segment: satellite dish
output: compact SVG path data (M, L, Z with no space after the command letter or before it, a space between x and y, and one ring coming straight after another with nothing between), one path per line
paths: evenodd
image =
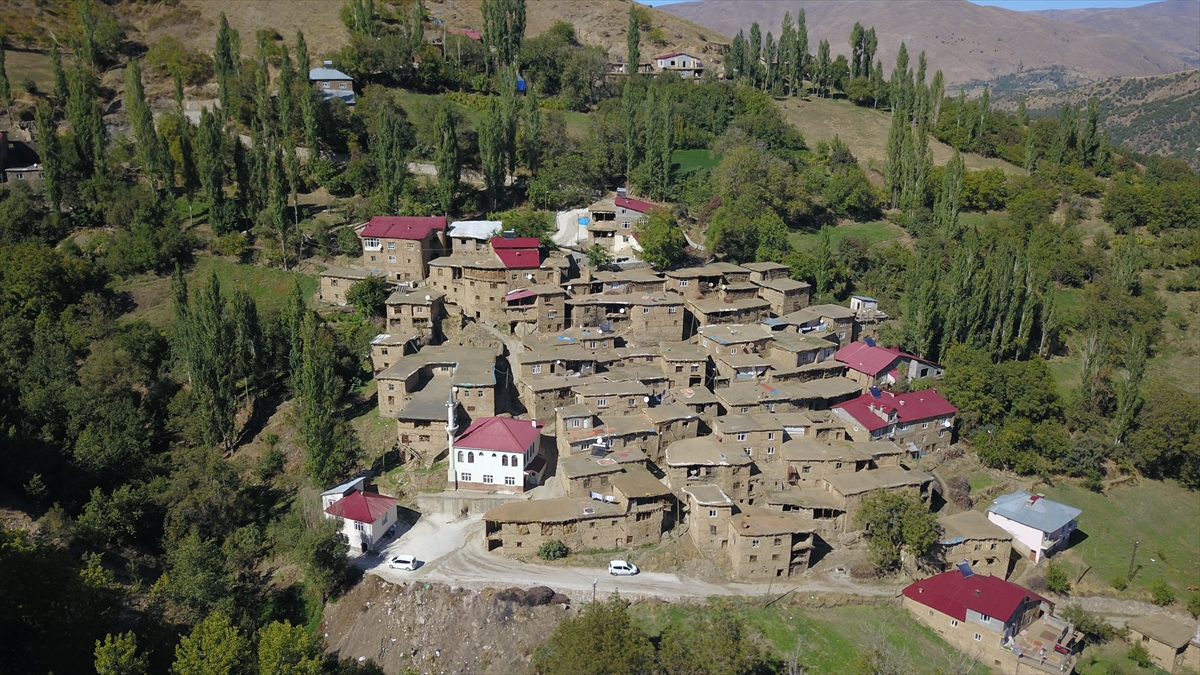
M621 314L624 314L625 312L625 308L621 308L620 311Z
M431 300L431 296L427 294L425 297L426 302Z
M643 399L645 403L649 403L650 401L650 397L647 396L643 398Z

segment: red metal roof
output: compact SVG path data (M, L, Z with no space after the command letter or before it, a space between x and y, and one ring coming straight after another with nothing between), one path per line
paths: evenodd
M654 57L655 60L671 58L676 56L683 55L687 55L681 52L674 52Z
M494 252L507 269L531 269L539 267L541 259L539 249L505 249L497 250Z
M624 208L641 213L647 213L659 207L655 204L639 200L625 197L619 197L614 200L617 207Z
M475 420L455 442L456 448L523 453L532 445L539 435L541 427L534 422L509 418L486 417Z
M1007 622L1026 598L1038 601L1049 601L1035 592L993 576L977 575L966 577L958 570L951 570L911 584L901 591L905 596L917 602L964 622L967 609Z
M493 249L538 249L540 246L540 239L533 237L507 238L500 237L493 237L490 242Z
M444 230L447 222L445 217L415 217L393 216L374 216L362 231L360 236L367 237L420 240L425 238L432 230Z
M397 500L380 494L356 490L329 506L324 512L351 520L367 523L375 523L388 511L397 504Z
M859 341L850 344L838 350L835 354L835 359L845 364L852 369L872 376L876 376L889 368L897 358L903 357L931 363L920 358L903 352L895 348L889 348L868 345L864 342Z
M841 409L850 415L869 431L874 431L888 426L888 422L871 410L872 405L877 410L881 409L888 418L895 411L897 424L924 420L956 414L957 409L933 389L921 391L899 394L889 391L882 391L879 399L869 393L834 406Z
M479 32L471 29L451 29L450 34L463 35L470 38L474 40L481 40L481 36Z
M505 296L505 301L507 302L529 298L537 296L537 293L528 289L519 289L508 292Z

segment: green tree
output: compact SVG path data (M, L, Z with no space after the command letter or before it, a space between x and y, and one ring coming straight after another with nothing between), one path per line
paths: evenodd
M588 604L578 616L566 619L558 625L548 641L535 652L533 660L534 670L541 675L634 675L651 672L654 667L655 651L647 635L631 621L628 611L628 603L617 596L606 602Z
M46 196L52 210L56 213L60 210L67 185L67 173L63 154L62 143L55 124L51 107L44 102L39 102L35 115L37 135L43 167L43 183Z
M1153 603L1160 606L1167 606L1172 604L1176 598L1175 592L1167 582L1161 578L1157 578L1151 586L1151 594Z
M13 101L11 91L11 87L6 68L4 50L4 40L0 37L0 101L6 106L11 106ZM9 115L11 119L11 113Z
M233 110L234 87L241 72L241 49L240 36L237 31L230 26L223 11L220 18L214 53L214 68L218 83L218 94L223 112Z
M144 675L148 669L148 660L145 654L137 655L137 646L136 635L132 632L115 635L110 634L106 635L103 641L97 640L95 650L96 661L95 668L98 675Z
M314 312L306 312L300 326L302 343L298 370L293 375L293 386L297 398L301 440L306 452L305 468L308 474L318 485L331 484L341 478L353 460L353 456L339 437L338 417L344 385L335 370L336 358L333 335Z
M588 248L586 252L588 263L594 270L602 270L606 269L613 264L614 258L607 248L595 243L592 247Z
M377 206L382 213L397 213L400 209L400 201L406 187L408 178L407 161L412 142L408 123L402 112L392 105L386 105L380 112L376 126L376 132L370 139L371 146L370 151L378 176Z
M557 540L550 540L543 543L539 548L537 552L538 557L548 561L561 559L567 557L569 551L565 544Z
M1155 665L1150 653L1142 642L1138 641L1132 644L1126 652L1126 657L1140 667L1145 668L1151 668Z
M536 92L531 87L526 93L523 138L523 152L525 163L531 174L536 177L541 166L542 148L542 126L539 108L539 102Z
M287 621L282 622L274 621L262 628L258 635L257 658L259 675L320 675L323 671L324 655L320 645L303 626L293 626Z
M864 498L855 519L856 524L867 531L872 560L879 569L886 571L894 569L900 564L902 551L906 550L911 555L918 557L926 555L939 538L940 530L936 516L918 496L912 494L879 490Z
M945 168L943 184L934 206L934 227L946 237L954 237L958 235L958 218L962 203L964 184L964 164L960 153L956 149Z
M168 159L163 140L156 131L150 110L146 101L142 84L140 66L136 60L131 60L126 68L124 102L133 128L139 160L144 174L155 192L170 185Z
M480 121L478 127L478 138L480 157L484 176L486 201L489 209L496 209L502 201L505 188L505 174L503 132L500 123L500 110L496 98L491 98L486 115Z
M385 309L385 304L389 294L389 286L382 277L372 275L351 285L346 294L346 301L366 316L383 316Z
M175 660L171 671L176 675L232 675L243 672L249 646L247 640L223 612L213 612L193 628L190 634L182 637L175 651Z
M1069 593L1071 586L1069 576L1067 571L1063 565L1057 561L1051 560L1047 565L1045 580L1047 590L1055 593L1064 595Z
M728 611L718 611L692 615L684 622L672 624L663 631L658 654L661 671L666 675L739 675L766 671L767 659L753 639L745 623Z
M809 73L809 65L811 58L809 51L809 40L806 22L806 12L804 8L800 8L797 14L796 61L791 65L792 71L792 77L798 93L803 91L803 80Z
M482 37L485 51L492 55L498 66L506 67L512 64L520 51L526 25L526 0L483 0L481 11L483 19Z
M461 176L461 161L455 122L452 108L448 100L443 99L438 107L434 122L434 126L437 142L435 149L435 165L437 172L437 191L443 213L448 214L454 213L455 198Z
M640 258L658 270L670 269L684 260L687 241L682 228L669 210L657 209L650 213L647 222L638 228L638 241L641 248Z
M640 19L638 15L638 8L636 2L631 2L630 6L628 27L627 28L627 67L629 75L631 76L637 73L640 62Z

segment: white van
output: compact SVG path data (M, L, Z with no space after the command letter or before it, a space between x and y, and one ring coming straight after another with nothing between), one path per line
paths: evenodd
M635 575L639 573L637 566L632 563L622 560L611 560L608 567L610 575L618 576L619 575Z

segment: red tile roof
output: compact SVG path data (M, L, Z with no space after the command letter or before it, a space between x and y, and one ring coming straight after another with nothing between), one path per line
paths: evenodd
M367 237L420 240L425 238L432 230L444 230L447 222L445 217L414 217L392 216L374 216L362 231L360 236Z
M500 237L493 237L490 242L493 249L538 249L540 246L540 240L535 237L507 238Z
M463 35L470 38L474 40L481 40L481 36L479 32L471 29L452 29L448 32L452 33L450 34Z
M614 200L617 207L624 208L641 213L647 213L659 207L655 204L635 199L624 197L619 197Z
M541 259L539 249L501 249L494 252L507 269L532 269L540 267Z
M933 363L902 351L896 348L888 348L868 345L860 341L849 344L836 352L835 359L846 364L849 368L868 375L875 376L888 369L897 358L913 359L927 363Z
M534 422L509 418L486 417L475 420L455 442L456 448L522 453L532 445L539 435L541 427Z
M882 391L880 398L876 399L869 393L834 406L849 414L869 431L873 431L887 427L889 423L871 410L871 406L882 410L888 418L895 411L897 424L924 420L956 414L957 409L933 389L899 394L889 391Z
M397 504L397 500L380 494L356 490L326 508L324 512L347 519L367 523L374 523Z
M529 298L538 296L536 292L528 289L519 289L508 292L503 299L507 302Z
M967 609L1007 622L1026 599L1048 602L1045 598L1034 592L1018 585L993 576L977 575L966 577L958 570L951 570L911 584L901 591L905 596L917 602L964 622Z

